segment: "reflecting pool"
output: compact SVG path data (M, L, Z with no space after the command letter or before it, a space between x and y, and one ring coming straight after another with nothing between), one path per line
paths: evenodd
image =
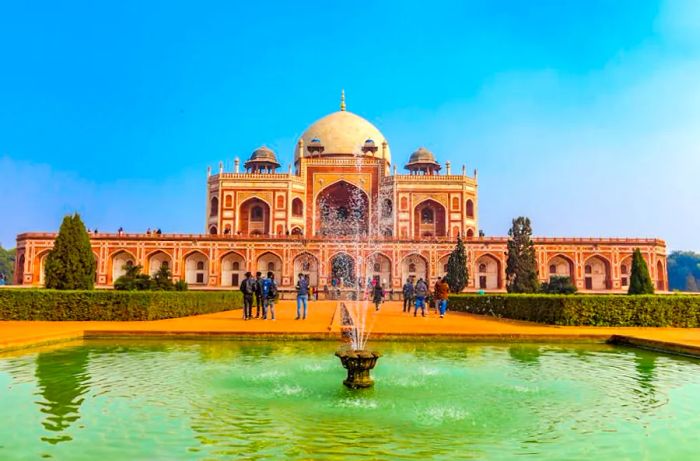
M696 459L700 446L700 361L605 345L447 343L411 342L371 344L384 355L373 373L376 383L372 389L351 392L342 385L346 373L333 354L338 345L332 342L97 340L0 357L0 460L40 459L81 460L269 459L555 459L559 460Z

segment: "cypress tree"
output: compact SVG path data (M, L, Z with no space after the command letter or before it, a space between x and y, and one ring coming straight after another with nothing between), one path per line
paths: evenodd
M507 283L507 291L510 293L533 293L537 292L539 288L539 284L537 276L537 268L534 244L531 239L532 230L529 218L525 217L519 217L512 221L512 226L508 233L510 237L507 244L508 252L506 271Z
M654 287L649 273L648 268L639 248L634 249L628 294L634 295L635 294L654 294Z
M465 247L460 235L458 235L457 242L455 247L449 257L447 265L447 282L452 292L457 293L461 292L467 284L468 276L467 261Z
M45 284L47 288L71 290L88 290L94 287L96 268L96 263L94 255L91 249L90 240L86 229L79 215L77 213L72 216L68 215L64 217L52 250L47 255L45 267Z

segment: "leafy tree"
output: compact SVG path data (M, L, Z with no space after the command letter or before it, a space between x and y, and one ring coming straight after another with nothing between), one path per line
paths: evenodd
M80 216L77 214L65 216L62 223L53 248L47 256L45 267L45 283L47 288L70 290L88 290L93 289L95 280L96 262L92 251L88 234Z
M153 285L151 278L148 274L141 273L142 267L139 265L127 264L122 267L127 272L118 278L114 283L114 288L117 290L126 290L130 291L137 290L148 290L152 289Z
M570 277L564 276L552 276L549 281L541 284L540 289L541 293L554 294L573 294L577 292L577 288L571 281Z
M674 251L668 256L667 261L669 289L675 290L698 291L698 285L700 285L700 254L689 251Z
M16 249L11 249L7 250L0 246L0 276L4 277L5 284L12 284L14 279L14 270L16 258Z
M648 269L647 265L639 249L638 248L634 250L630 278L630 283L628 293L632 295L637 294L654 294L654 287Z
M159 290L170 291L175 289L175 286L172 281L172 275L169 267L167 264L163 264L157 272L153 275L152 280L152 290Z
M537 268L535 250L534 244L531 239L532 231L529 218L525 217L519 217L512 221L512 226L509 232L509 239L507 244L508 252L506 271L507 283L507 291L510 293L533 293L538 291L539 285L537 277Z
M455 247L449 257L447 265L447 272L446 276L448 285L453 293L458 293L462 291L467 284L468 276L467 262L466 253L463 241L458 234L457 242Z
M174 285L176 291L186 291L188 290L188 286L185 280L178 280Z

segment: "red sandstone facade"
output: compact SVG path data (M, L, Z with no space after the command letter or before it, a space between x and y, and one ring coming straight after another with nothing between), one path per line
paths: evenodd
M467 290L504 291L505 285L506 237L479 237L478 224L477 175L468 176L463 166L460 174L452 174L448 161L443 175L432 153L422 147L412 154L406 166L409 174L398 175L386 138L373 125L344 109L344 102L340 110L321 119L304 132L296 147L294 169L279 174L275 153L266 148L257 149L244 165L246 172L239 172L238 159L234 171L208 175L207 186L206 234L95 234L91 240L97 263L97 285L110 288L127 263L142 265L146 273L154 273L163 263L170 265L175 279L185 279L192 289L216 289L236 287L246 271L274 272L282 289L292 289L298 272L309 274L313 286L329 285L341 259L356 278L378 278L396 291L409 276L431 279L445 274L447 261L457 235L465 236L470 277ZM547 281L552 275L569 276L581 292L626 292L633 251L640 247L658 290L667 291L665 242L657 239L557 238L535 238L540 280ZM55 233L23 233L17 237L16 284L42 285L44 260L53 245Z

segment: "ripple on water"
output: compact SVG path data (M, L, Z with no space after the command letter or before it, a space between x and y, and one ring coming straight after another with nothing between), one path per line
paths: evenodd
M379 407L376 400L364 398L357 398L349 397L339 400L336 404L336 406L342 408L350 408L371 409L375 409Z

